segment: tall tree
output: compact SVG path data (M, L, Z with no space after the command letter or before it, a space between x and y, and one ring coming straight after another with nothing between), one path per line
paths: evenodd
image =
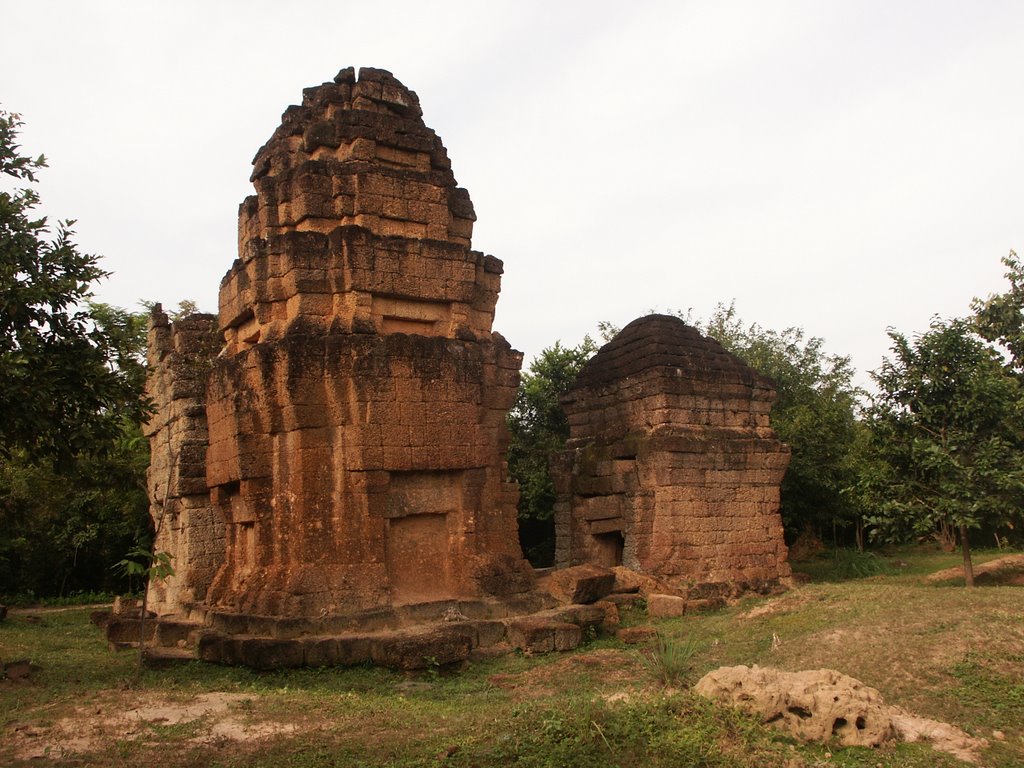
M47 161L23 155L16 141L21 123L19 115L0 111L0 179L10 182L0 193L0 590L7 593L58 594L70 589L91 590L114 586L110 567L129 547L147 537L145 478L148 450L139 427L147 409L143 395L145 316L89 301L94 283L106 275L95 256L81 253L72 240L71 221L58 222L53 237L46 218L33 215L40 199L31 185Z
M741 321L733 305L719 304L707 322L695 321L698 327L757 370L775 380L777 396L771 415L771 424L781 440L790 446L793 454L781 487L781 512L788 536L792 538L808 528L821 535L837 526L853 529L858 543L863 543L863 527L859 509L847 491L856 481L858 460L854 448L856 444L856 416L860 391L852 382L854 371L849 357L829 354L823 338L806 335L803 329L795 327L777 331Z
M1005 275L1011 285L1006 293L990 295L987 299L974 298L971 305L973 312L972 322L975 329L986 340L998 344L1006 350L1009 356L1009 366L1019 375L1024 375L1024 268L1016 252L1012 251L1001 261L1007 268Z
M531 363L528 371L523 374L515 403L508 417L511 439L507 459L511 475L518 481L520 490L519 514L521 543L528 558L536 566L551 565L554 554L554 529L553 512L555 493L549 470L549 460L554 453L563 449L569 434L568 422L558 399L571 387L584 364L598 350L596 345L588 335L577 347L563 347L559 341L542 351Z
M872 375L878 388L870 415L874 449L884 461L884 479L876 515L871 520L880 536L900 541L911 535L944 535L947 539L957 532L962 546L966 584L974 585L968 531L984 524L1006 525L1020 520L1024 491L1024 415L1019 381L1005 370L1000 354L973 333L969 322L961 319L946 321L935 318L928 332L909 340L904 335L890 330L892 356Z
M0 191L0 454L22 449L27 455L67 461L79 453L108 445L121 429L120 416L129 412L136 420L144 410L136 381L118 365L117 342L91 314L87 304L94 283L107 274L98 265L98 257L81 253L72 240L71 220L59 222L52 240L46 217L32 217L40 197L30 186ZM46 165L45 157L32 158L22 155L16 140L21 123L19 115L0 111L0 173L21 182L35 183L37 172Z

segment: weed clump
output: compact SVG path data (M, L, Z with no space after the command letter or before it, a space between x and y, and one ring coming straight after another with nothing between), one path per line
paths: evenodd
M666 686L679 686L692 684L693 658L701 650L701 645L693 636L675 637L659 631L656 635L653 646L639 653L645 667Z

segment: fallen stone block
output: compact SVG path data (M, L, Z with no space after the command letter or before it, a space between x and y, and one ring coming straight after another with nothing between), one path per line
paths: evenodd
M615 632L615 637L623 643L632 645L643 643L657 636L657 631L654 627L648 626L637 626L635 627L620 628Z
M606 610L597 603L588 605L573 604L545 612L545 616L554 621L570 623L579 626L584 633L595 633L600 629L606 618Z
M713 610L726 606L726 599L722 597L709 597L686 601L686 608L687 612L695 612Z
M595 607L599 607L604 611L605 617L601 625L602 630L611 632L620 624L620 617L618 605L614 602L603 599L594 603Z
M589 604L601 599L611 592L615 581L615 573L609 569L589 564L585 564L554 571L548 576L547 584L549 592L557 599L566 603Z
M508 639L511 646L529 653L544 653L568 650L578 647L582 640L582 630L578 624L534 618L527 618L508 622Z
M644 595L654 593L668 593L672 591L666 584L653 576L635 571L624 566L617 566L612 569L615 577L613 588L613 593L628 594L639 594Z
M130 617L114 614L107 625L107 639L110 644L118 648L137 646L140 638L140 620L136 617ZM144 642L152 642L156 632L156 622L147 620L141 628Z
M155 641L158 646L170 647L177 646L184 646L188 641L190 633L196 630L200 626L192 622L165 620L155 622Z
M442 666L467 659L472 649L473 634L468 628L455 625L442 625L424 630L394 633L374 639L371 645L371 660L376 664L404 670L422 669L433 666Z
M647 598L647 607L648 615L653 618L672 617L676 617L683 616L686 611L687 601L683 598L675 595L655 594L650 594Z

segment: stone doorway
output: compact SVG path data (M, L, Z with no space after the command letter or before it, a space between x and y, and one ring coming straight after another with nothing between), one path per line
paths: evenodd
M624 547L625 543L624 537L621 531L616 530L593 535L595 558L595 564L605 567L610 568L622 565Z

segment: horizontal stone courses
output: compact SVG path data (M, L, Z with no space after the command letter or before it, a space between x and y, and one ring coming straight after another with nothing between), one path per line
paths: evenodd
M168 629L157 633L169 640L182 636L196 637L198 658L216 663L242 664L258 669L271 669L284 667L350 665L371 662L401 669L418 669L465 660L474 650L503 644L530 653L541 653L575 648L581 641L585 630L598 628L606 617L602 607L575 605L541 611L535 603L481 609L476 603L457 603L447 609L460 619L402 629L400 617L389 611L352 617L349 624L359 630L335 634L324 633L330 620L324 623L318 634L304 634L303 630L310 622L238 616L239 622L232 622L227 615L212 615L214 629L165 621ZM532 613L516 616L509 612L528 608ZM503 618L487 617L495 608ZM121 634L129 636L130 628Z

